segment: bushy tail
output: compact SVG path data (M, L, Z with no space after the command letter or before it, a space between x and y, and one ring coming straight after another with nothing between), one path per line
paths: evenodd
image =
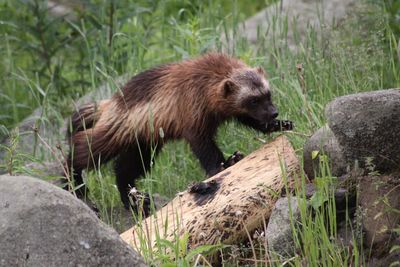
M107 107L110 102L111 101L107 100L101 102L97 105L93 103L84 105L76 112L71 116L71 125L68 138L70 143L70 152L68 160L68 165L79 172L84 169L89 168L97 167L100 162L102 163L106 162L115 156L120 146L114 139L117 131L120 127L121 120L116 119L111 122L109 119L101 117L110 113Z
M93 128L93 127L100 117L101 113L96 103L89 103L79 108L79 110L75 111L71 117L71 122L68 128L68 139L69 139L76 133L80 131L84 131L87 129Z

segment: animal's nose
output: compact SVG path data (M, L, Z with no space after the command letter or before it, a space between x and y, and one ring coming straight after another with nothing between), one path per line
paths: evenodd
M277 108L273 105L269 105L267 110L269 114L269 117L272 119L276 119L274 118L278 117L279 114Z

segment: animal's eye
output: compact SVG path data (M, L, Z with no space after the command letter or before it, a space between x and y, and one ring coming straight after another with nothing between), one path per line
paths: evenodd
M253 106L258 104L258 99L255 98L250 100L250 105L252 105Z
M257 89L258 88L262 88L262 86L263 86L261 82L257 81L252 81L252 84L253 88Z

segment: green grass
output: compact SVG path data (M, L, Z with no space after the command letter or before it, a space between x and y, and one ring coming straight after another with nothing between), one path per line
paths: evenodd
M61 129L62 119L74 110L73 101L105 83L113 84L114 79L123 74L133 75L147 68L163 63L193 57L212 49L220 50L223 46L220 39L221 34L236 28L243 19L257 11L264 5L275 1L232 1L143 0L128 4L123 1L100 0L84 1L86 8L76 13L79 19L55 18L47 15L44 1L21 1L5 0L0 3L0 57L0 103L2 110L0 117L0 139L37 107L44 108L39 120L45 124ZM256 53L247 42L239 41L234 54L251 65L260 65L264 67L273 86L275 102L283 119L289 119L295 122L295 132L287 134L300 157L305 139L325 123L324 106L337 96L360 92L400 86L399 60L396 49L399 38L398 32L391 27L393 20L385 15L384 8L370 3L352 14L332 35L328 40L321 38L310 29L305 44L296 52L292 51L284 44L279 48L267 42L260 44ZM334 179L325 167L326 172L320 174L329 209L319 212L313 220L307 210L302 206L301 227L293 224L293 229L301 238L295 242L299 252L295 258L278 261L294 266L303 266L303 261L313 266L339 266L362 261L361 252L356 248L359 241L355 235L355 249L351 252L332 241L335 214L329 185ZM186 143L179 141L168 144L157 158L150 174L141 180L139 187L143 190L171 197L188 186L190 182L203 179L205 175ZM121 206L110 165L88 174L89 196L96 204L104 221L118 228L119 219L113 210L120 210ZM247 154L261 146L260 139L269 140L274 136L265 136L234 123L227 123L219 129L217 141L227 157L237 150ZM44 161L42 150L31 156L12 147L4 147L8 154L6 168L13 173L32 173L22 166L25 160ZM186 251L176 252L175 261L166 255L147 251L146 258L149 262L171 264L182 266L193 264L195 258ZM61 140L58 136L52 146ZM264 248L260 246L259 258ZM239 261L231 261L234 266Z

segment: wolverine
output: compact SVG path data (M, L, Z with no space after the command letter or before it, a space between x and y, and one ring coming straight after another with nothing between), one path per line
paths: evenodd
M69 135L70 143L70 153L67 161L68 167L72 172L76 185L83 183L82 170L95 168L113 158L117 185L121 199L126 208L129 208L128 192L135 184L135 180L149 171L153 156L159 152L168 140L185 139L209 177L221 171L221 166L225 161L223 154L217 146L214 139L219 125L224 121L236 120L245 125L264 133L279 130L278 112L272 101L270 85L261 67L252 68L240 60L222 53L209 53L197 58L158 66L137 74L109 99L84 105L72 115ZM290 129L292 124L286 120L286 126Z

